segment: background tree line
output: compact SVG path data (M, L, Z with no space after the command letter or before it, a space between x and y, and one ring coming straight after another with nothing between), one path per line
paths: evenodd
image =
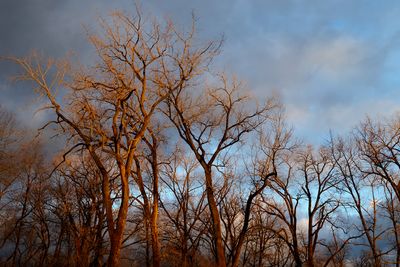
M189 30L180 30L170 22L162 23L149 19L139 11L132 17L121 12L101 21L103 33L88 35L99 59L91 66L72 65L66 60L46 59L35 53L24 58L8 58L23 68L18 78L30 82L45 103L43 107L50 118L41 130L58 136L64 147L53 160L45 152L45 140L27 138L26 130L19 128L9 110L0 110L0 231L1 263L6 266L287 266L343 266L351 261L355 266L383 266L400 264L399 207L400 190L399 163L400 122L398 117L382 122L366 119L350 135L343 137L332 136L323 146L315 147L300 142L284 121L284 108L275 98L257 99L250 96L245 84L234 77L214 72L210 64L221 50L221 41L201 42L196 35L195 19Z

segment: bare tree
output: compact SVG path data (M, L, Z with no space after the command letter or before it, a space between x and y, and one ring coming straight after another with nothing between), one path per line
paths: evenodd
M291 132L286 129L281 121L277 121L275 134L269 135L261 135L260 141L258 145L260 153L258 157L256 157L254 173L257 176L262 177L263 173L271 169L275 170L276 175L271 177L267 182L267 190L261 194L261 201L258 202L259 208L267 215L275 218L276 223L270 227L269 231L273 233L275 238L285 243L287 249L292 257L289 262L293 261L296 266L302 266L302 251L300 245L300 241L297 234L299 230L298 222L299 218L298 211L300 202L302 195L296 182L296 163L294 154L298 148L298 144L291 139Z
M146 148L141 158L139 155L135 155L135 169L131 171L135 174L133 176L140 192L142 201L144 222L146 230L147 242L151 238L152 256L152 266L159 266L161 261L160 246L158 230L158 213L160 197L159 187L160 167L160 149L162 136L160 127L155 128L149 127L146 135L143 138ZM147 186L146 180L150 181ZM145 261L149 264L148 259ZM148 233L150 233L150 237L149 239Z
M55 173L53 189L53 203L54 208L53 212L59 219L60 236L56 243L56 247L54 251L54 258L58 259L61 255L62 243L62 238L67 235L72 239L73 251L73 261L76 266L101 266L104 252L106 247L104 238L105 228L104 208L102 204L101 183L100 174L97 168L87 155L74 155Z
M18 131L13 114L9 112L4 108L0 106L0 200L5 195L17 176L16 172L15 164L18 160L16 159L18 147L19 144L15 143L18 141Z
M174 151L168 164L164 167L162 176L164 197L161 201L164 217L163 221L165 226L163 230L164 239L167 241L165 254L170 254L169 263L176 261L176 266L194 266L197 262L197 257L200 252L200 247L206 231L206 228L201 219L204 215L204 211L206 208L205 199L204 184L200 178L197 170L199 166L198 162L190 155L180 147L178 146ZM170 253L175 250L177 253Z
M321 148L316 156L310 147L306 151L302 152L299 159L301 176L303 178L303 182L301 188L304 194L305 204L307 207L307 226L305 242L306 250L306 265L311 267L315 265L315 253L320 241L320 234L323 229L333 218L334 214L340 206L340 202L335 195L337 195L336 188L339 181L338 175L336 173L336 162L331 158L329 149L325 148Z
M49 207L47 204L50 196L47 175L48 168L45 166L40 144L33 141L22 146L19 151L21 154L18 158L18 168L16 178L11 190L4 198L7 204L2 209L2 219L4 226L8 225L10 227L4 229L2 244L3 248L9 246L14 247L6 260L6 262L12 265L24 265L33 263L39 265L48 264L48 256L51 240L51 233L49 227Z
M271 229L278 228L279 220L275 217L269 215L262 210L262 201L259 197L255 202L253 207L251 224L249 228L249 232L246 237L246 241L243 249L242 264L244 266L256 266L260 267L265 266L287 266L290 259L289 251L282 239L278 238Z
M384 199L377 204L379 208L383 210L383 216L389 219L391 226L389 230L387 239L391 241L396 254L391 263L395 264L396 267L400 266L400 209L399 202L393 189L388 183L384 183Z
M310 146L303 148L295 146L289 150L290 146L286 145L287 149L274 163L278 175L271 178L266 192L263 196L264 200L261 206L265 212L271 216L276 217L279 223L272 227L271 231L275 233L276 238L283 240L286 244L293 258L294 265L297 266L315 266L318 256L316 252L326 246L321 237L321 233L330 227L335 229L338 227L333 223L337 212L341 205L336 189L339 182L339 177L336 171L336 163L330 155L329 149L322 147L316 151ZM333 260L333 257L329 257L324 261L320 262L321 265L326 266ZM337 246L338 251L330 251L330 255L337 255L345 246ZM300 207L305 210L305 215L299 212Z
M283 118L283 113L277 112L268 125L265 124L261 131L259 147L258 148L262 154L261 158L256 154L252 164L253 168L249 168L248 174L252 180L252 189L248 195L243 208L243 217L240 231L239 232L237 240L232 248L232 266L239 266L242 248L251 222L251 217L253 202L256 202L261 196L265 188L267 188L271 181L277 178L278 173L277 166L283 155L294 148L296 144L292 143L292 131L286 128Z
M133 18L118 12L112 18L111 24L101 21L105 33L101 36L89 36L99 56L99 62L90 70L81 69L73 74L71 79L66 78L69 70L67 64L52 60L44 61L35 55L29 57L12 59L24 69L24 74L19 78L34 81L40 94L44 95L48 101L48 108L55 113L56 119L52 122L57 124L60 129L68 133L73 144L71 150L81 147L87 150L102 176L103 203L105 210L109 237L111 244L108 262L108 266L118 266L121 248L127 218L130 196L129 179L138 145L142 140L160 103L167 99L173 92L180 91L187 87L190 80L201 74L208 62L215 54L217 49L212 42L197 48L194 43L194 28L187 34L180 34L170 22L164 26L157 23L147 24L139 11ZM60 104L56 91L67 90L67 103ZM111 177L109 165L118 170L117 176ZM118 177L118 189L111 187L111 181ZM114 193L121 201L113 203L112 198Z
M355 140L359 152L363 161L363 172L376 176L385 181L391 186L397 197L400 201L400 179L398 173L400 169L400 119L397 117L391 121L375 122L369 119L362 123L355 134Z
M377 243L384 235L388 229L381 229L378 219L378 210L376 195L378 194L376 189L379 185L374 177L362 171L363 166L362 161L358 156L359 156L357 149L353 146L351 142L348 144L343 140L338 139L333 148L333 155L336 162L342 178L342 189L346 194L350 196L350 201L345 204L346 206L351 208L356 211L361 225L354 224L358 231L366 237L369 249L375 267L376 266L382 266L382 255L389 253L387 252L381 251Z
M206 194L212 222L213 232L213 240L216 250L216 261L218 266L226 266L226 260L222 237L222 228L220 218L220 214L216 200L215 186L216 180L213 172L214 168L223 167L223 153L243 139L245 134L254 131L267 120L276 106L272 101L268 101L265 105L257 107L253 110L249 109L247 105L251 105L248 98L240 94L241 84L234 81L231 84L225 77L221 77L221 85L214 88L210 88L204 93L197 94L180 90L175 91L168 97L169 103L167 115L175 126L180 136L186 143L195 156L203 170L206 187Z

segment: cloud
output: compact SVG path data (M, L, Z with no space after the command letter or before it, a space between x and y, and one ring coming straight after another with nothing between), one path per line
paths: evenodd
M193 10L198 18L199 38L203 40L215 39L224 34L225 41L222 54L215 63L215 68L230 72L245 80L256 96L261 97L279 94L287 108L289 120L301 135L310 141L324 139L328 133L329 128L350 129L365 114L373 115L377 111L388 114L396 109L400 79L397 73L400 68L400 22L397 18L400 6L396 1L387 1L383 4L374 2L344 1L310 1L307 5L297 0L277 1L260 1L228 0L217 1L152 0L141 3L144 11L153 15L161 21L167 17L172 18L181 28L188 27ZM110 12L115 9L122 9L128 13L135 8L133 3L127 0L116 2L101 0L95 2L34 0L30 1L1 1L0 6L0 54L24 55L34 48L48 55L58 57L71 50L76 52L83 63L93 59L93 51L88 43L82 25L87 25L92 31L97 29L96 17ZM16 72L16 68L0 61L0 87L7 88L0 90L0 102L9 106L20 105L32 97L31 90L20 85L9 84L6 77Z

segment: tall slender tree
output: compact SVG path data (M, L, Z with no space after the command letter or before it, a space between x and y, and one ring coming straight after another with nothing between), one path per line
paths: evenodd
M24 72L19 78L33 81L38 92L47 99L47 107L57 116L53 122L57 124L59 129L67 133L73 145L72 150L80 148L87 150L102 176L102 192L109 237L111 245L108 260L108 266L118 266L128 211L130 195L130 181L135 155L159 106L175 92L184 90L192 79L201 74L217 51L219 46L212 42L197 47L194 42L194 26L188 34L180 34L169 21L164 25L157 23L147 23L139 10L134 17L119 13L114 14L110 23L102 19L103 35L90 35L89 37L97 52L99 60L95 66L89 69L72 70L67 63L50 59L43 60L35 54L28 57L12 59L23 68ZM67 102L61 102L58 91L65 91ZM120 201L111 201L116 196Z

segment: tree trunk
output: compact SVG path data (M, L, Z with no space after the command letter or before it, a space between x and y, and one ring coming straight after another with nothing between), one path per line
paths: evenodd
M121 249L120 244L120 240L119 236L115 235L113 235L110 241L111 241L111 246L109 256L107 263L107 266L110 267L115 267L119 266L120 253Z
M314 215L311 211L311 199L309 199L309 212L308 217L309 215L308 224L308 236L307 253L307 257L306 266L309 267L314 267L314 258L313 239L313 231Z
M299 256L300 255L294 255L295 265L295 267L302 267L302 262Z
M122 202L119 210L117 219L116 228L111 230L110 237L111 246L108 260L107 265L110 267L115 267L119 266L120 261L121 247L123 235L125 228L128 209L129 199L129 191L128 178L126 174L125 169L120 167L121 172L122 194ZM110 226L109 229L110 231Z
M295 267L302 267L303 265L300 255L300 254L298 246L297 239L295 235L296 234L294 234L293 247L293 255L295 263ZM294 233L295 233L296 233L296 229L294 229Z
M87 231L84 231L82 235L78 235L78 233L75 237L75 245L76 249L75 260L75 266L80 267L84 267L89 266L89 250L88 245L86 238Z
M151 218L151 232L152 240L153 262L153 267L159 267L161 261L160 248L158 234L158 204L159 200L158 177L158 169L157 148L157 144L153 137L152 157L151 166L152 164L153 180L153 206Z
M226 262L224 248L222 238L222 232L221 228L220 217L217 205L215 199L212 181L212 176L211 167L205 168L206 191L209 209L210 209L211 216L213 227L213 232L214 242L216 250L216 258L217 266L222 267L226 267Z
M153 214L151 220L151 229L152 227L151 233L152 241L153 261L153 267L159 267L160 265L160 249L158 237L157 216L158 209L157 209L153 207Z
M98 222L96 232L96 244L95 246L94 257L90 265L92 267L99 267L103 265L102 262L102 258L103 254L102 249L103 251L103 239L102 234L103 222L104 214L103 207L97 207L98 218Z
M151 266L150 261L150 233L149 218L148 214L150 213L148 206L148 202L147 204L145 200L144 202L144 210L145 208L144 216L145 234L146 242L146 246L145 251L146 251L145 255L146 267L150 267ZM143 198L146 200L147 200L147 198Z

